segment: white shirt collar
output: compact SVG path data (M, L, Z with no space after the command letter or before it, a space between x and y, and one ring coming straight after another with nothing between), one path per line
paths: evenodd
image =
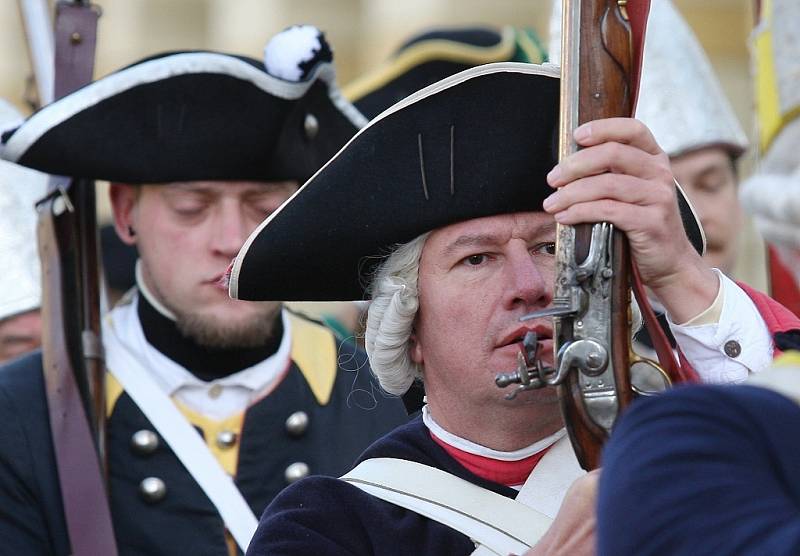
M566 429L561 429L555 433L525 448L509 452L495 450L478 444L448 432L434 420L426 404L422 409L423 422L432 434L441 441L451 446L467 453L502 461L518 461L536 454L549 447L566 435Z
M121 338L130 348L138 351L155 379L168 396L172 396L181 388L199 386L207 387L214 384L243 387L255 393L261 392L271 386L284 372L291 355L291 324L286 310L282 310L281 315L284 331L278 350L271 356L255 365L225 377L209 382L201 381L185 368L163 354L147 342L137 313L138 295L134 295L131 303L116 307L110 315ZM146 298L152 303L151 295Z

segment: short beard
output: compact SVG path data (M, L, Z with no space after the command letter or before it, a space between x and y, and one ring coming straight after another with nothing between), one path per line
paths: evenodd
M203 347L215 349L256 348L267 344L274 334L276 319L281 309L280 304L264 303L262 309L246 320L232 323L211 316L194 313L176 313L176 323L179 331L184 335Z

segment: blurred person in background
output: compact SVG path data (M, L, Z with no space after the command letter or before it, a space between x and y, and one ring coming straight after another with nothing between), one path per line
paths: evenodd
M759 158L755 173L743 182L740 197L745 209L753 218L757 228L768 244L770 282L772 296L800 315L800 204L800 117L800 50L797 46L800 42L800 4L787 0L760 3L751 49L754 58L757 119L759 134Z
M704 256L710 265L731 276L738 253L738 241L743 215L738 200L737 160L748 149L748 141L702 47L691 29L670 0L660 0L651 3L646 34L639 95L635 117L645 123L670 159L673 174L688 196L702 224L706 239L706 252ZM550 27L549 59L558 62L561 50L561 1L556 0Z
M35 202L45 195L48 176L44 174L0 160L0 270L0 354L0 364L36 349L41 343L41 318L40 314L41 294L40 266L37 247ZM23 118L22 114L8 102L0 99L0 129L7 129L19 124Z

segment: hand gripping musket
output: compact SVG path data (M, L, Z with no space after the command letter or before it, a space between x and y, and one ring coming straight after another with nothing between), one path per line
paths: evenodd
M598 467L601 448L620 412L634 397L630 368L635 363L647 363L631 351L630 293L631 279L638 286L637 297L652 331L656 321L631 262L626 235L607 222L574 226L558 225L556 245L556 280L552 307L526 316L521 320L553 317L554 332L555 368L545 368L537 356L538 342L534 332L525 336L516 372L498 375L496 382L500 387L519 384L509 397L520 391L548 386L557 386L563 416L579 462L586 470ZM567 157L578 149L572 134L579 125L597 119L632 115L649 0L563 0L561 110L559 158ZM678 367L662 333L655 346L667 371L659 370L666 376L679 378Z
M105 409L104 365L100 330L98 254L94 182L90 180L53 177L48 188L48 195L37 204L39 248L42 264L43 364L52 438L66 521L73 554L77 556L117 555L110 512L104 485ZM98 8L84 1L60 1L56 3L55 34L48 23L46 1L32 10L35 0L23 0L22 10L41 99L60 98L92 80Z

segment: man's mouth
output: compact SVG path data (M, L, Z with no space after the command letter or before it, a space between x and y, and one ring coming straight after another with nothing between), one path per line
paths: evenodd
M213 277L204 283L210 285L218 289L223 291L228 292L229 286L229 276L224 272Z
M537 341L540 343L552 339L552 331L550 327L543 325L535 325L531 326L521 326L507 334L498 342L497 347L501 348L510 345L521 344L525 336L529 332L533 332L537 337Z

